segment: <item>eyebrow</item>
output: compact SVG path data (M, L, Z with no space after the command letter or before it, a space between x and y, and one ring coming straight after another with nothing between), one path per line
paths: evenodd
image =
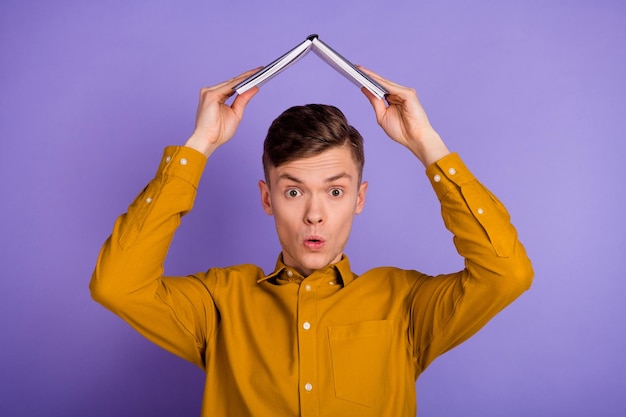
M334 182L340 179L345 178L349 180L352 180L352 176L345 172L328 178L323 182L327 183Z
M325 179L323 183L331 183L343 178L347 178L348 180L352 180L352 176L349 174L344 172ZM289 180L296 183L301 184L305 183L304 182L304 181L294 176L287 173L284 173L279 176L277 181L284 180Z

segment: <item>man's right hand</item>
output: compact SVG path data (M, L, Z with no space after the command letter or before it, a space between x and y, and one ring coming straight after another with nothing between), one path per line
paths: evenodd
M202 88L200 92L200 98L197 111L195 128L193 133L185 145L201 152L207 156L211 155L218 147L232 138L243 116L244 109L252 97L259 91L259 87L254 87L235 98L230 106L225 103L235 92L232 87L261 68L257 68L246 72L234 78L211 87Z

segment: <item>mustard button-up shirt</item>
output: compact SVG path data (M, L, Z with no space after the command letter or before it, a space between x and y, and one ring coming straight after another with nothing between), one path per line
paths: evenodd
M163 265L170 242L182 216L191 209L206 159L202 154L185 147L167 147L156 176L116 222L112 234L102 248L91 283L92 296L155 343L206 370L203 416L370 416L383 417L414 416L416 412L415 380L436 357L457 345L479 330L485 323L529 287L534 272L503 205L477 181L455 153L427 167L428 176L441 203L445 225L453 234L458 253L466 259L466 269L454 274L429 276L416 271L387 267L373 269L359 276L352 272L347 257L306 277L284 265L279 257L274 272L268 276L254 264L220 268L184 277L163 277Z

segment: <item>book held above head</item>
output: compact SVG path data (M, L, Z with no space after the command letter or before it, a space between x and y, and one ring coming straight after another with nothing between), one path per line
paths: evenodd
M233 87L236 92L241 94L255 86L260 86L286 69L297 62L312 51L336 70L357 86L366 88L381 100L389 92L382 86L325 43L320 40L317 34L312 34L299 44L281 56Z

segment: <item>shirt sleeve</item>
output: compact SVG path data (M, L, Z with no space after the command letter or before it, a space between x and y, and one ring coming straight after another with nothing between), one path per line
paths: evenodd
M155 176L130 205L127 212L116 220L113 231L102 247L90 284L91 297L124 319L142 334L165 349L204 368L204 343L208 332L217 316L206 281L191 277L163 277L163 266L170 243L183 215L192 208L198 186L207 158L193 149L184 147L167 147Z
M411 315L414 353L421 372L438 356L456 346L478 331L495 315L530 287L533 275L532 266L512 224L507 210L497 198L474 177L457 154L453 153L430 165L426 172L441 204L442 215L445 225L454 235L454 243L458 252L465 260L465 269L457 273L421 278L414 287Z

